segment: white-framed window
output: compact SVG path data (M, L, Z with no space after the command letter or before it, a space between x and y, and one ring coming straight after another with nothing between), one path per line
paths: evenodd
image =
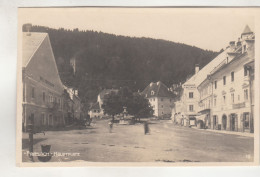
M192 112L194 111L194 106L193 105L189 105L189 111Z
M234 103L234 93L231 93L231 103Z
M223 76L223 85L226 85L226 76Z
M152 95L154 95L154 91L152 89L151 94Z
M189 98L193 98L193 92L189 92Z
M244 100L247 101L249 97L248 94L248 89L245 89L244 92Z
M231 72L231 82L234 82L234 72Z

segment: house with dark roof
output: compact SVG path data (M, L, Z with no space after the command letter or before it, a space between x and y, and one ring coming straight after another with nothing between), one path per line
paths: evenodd
M104 112L102 108L103 103L106 95L110 94L112 92L118 92L118 90L116 89L106 89L102 90L98 95L97 98L97 102L93 104L90 108L89 114L91 118L101 118L105 116Z
M64 125L63 110L63 94L64 90L63 85L60 79L54 56L48 34L46 33L24 32L22 36L22 53L21 57L22 63L22 82L23 86L22 115L22 120L23 130L26 131L27 124L33 124L35 129L45 129L50 127L54 127Z
M154 111L154 116L159 116L157 117L164 116L169 116L169 118L172 111L173 103L173 96L172 91L171 93L165 84L164 84L160 81L159 81L155 83L152 82L145 88L141 94L145 96L146 99L148 99Z

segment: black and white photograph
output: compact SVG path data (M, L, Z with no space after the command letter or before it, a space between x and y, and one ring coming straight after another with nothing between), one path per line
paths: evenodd
M260 14L257 8L158 8L86 7L50 8L41 8L18 8L17 110L17 136L16 153L17 163L21 166L52 166L125 165L180 166L235 165L246 166L259 164L259 66L259 46L255 47L257 33L260 25L255 21Z

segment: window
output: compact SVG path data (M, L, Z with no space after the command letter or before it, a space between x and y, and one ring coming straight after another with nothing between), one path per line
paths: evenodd
M155 98L153 98L153 101L155 101Z
M154 91L151 91L151 95L154 95Z
M215 89L217 89L217 81L215 81L214 84L215 85Z
M193 92L189 92L189 98L193 98Z
M43 101L44 103L45 101L45 93L44 91L42 95Z
M226 85L226 76L223 76L223 85Z
M246 67L244 67L244 76L247 76L248 72Z
M234 93L232 93L231 96L231 102L234 103Z
M223 96L223 102L225 105L226 101L226 96Z
M160 106L163 108L163 105Z
M234 72L231 72L231 82L235 81L234 80Z
M34 98L35 98L35 88L33 86L31 92L31 97Z
M215 97L214 99L214 106L216 106L216 101L217 101Z
M247 101L248 99L248 89L245 89L244 92L244 100Z
M194 109L193 105L189 105L189 111L192 111L190 112L194 111Z

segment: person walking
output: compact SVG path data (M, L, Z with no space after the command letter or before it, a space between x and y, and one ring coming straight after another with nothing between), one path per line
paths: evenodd
M109 123L109 133L112 133L113 126L113 122L111 120Z
M144 123L144 133L145 135L149 133L150 133L149 124L147 121Z

